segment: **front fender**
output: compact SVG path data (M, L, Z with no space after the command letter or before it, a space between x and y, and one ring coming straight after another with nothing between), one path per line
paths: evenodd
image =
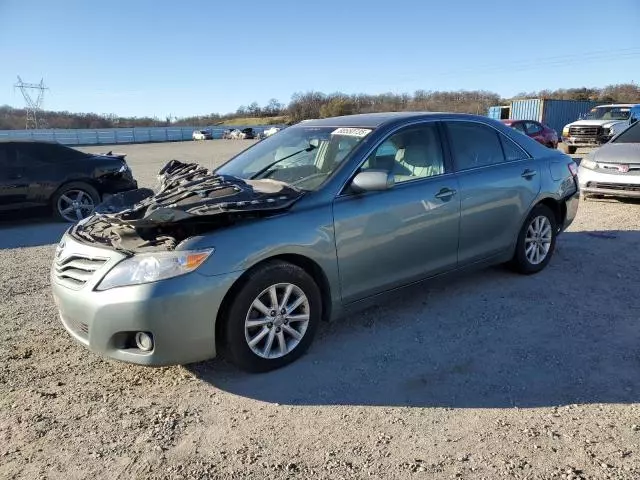
M316 263L323 271L331 287L332 302L340 300L339 278L334 233L332 210L330 204L302 210L291 210L285 213L265 218L251 219L229 227L225 227L202 236L187 241L180 247L185 249L212 248L216 250L206 263L197 271L203 275L212 276L247 270L268 259L284 255L299 255Z

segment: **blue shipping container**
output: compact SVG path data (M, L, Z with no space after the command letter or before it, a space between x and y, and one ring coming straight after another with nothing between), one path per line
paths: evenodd
M576 120L591 109L599 104L598 102L588 101L561 100L543 99L526 99L513 101L511 105L510 119L519 120L533 120L538 121L557 131L560 136L564 126Z
M499 120L505 119L509 118L509 114L510 106L491 106L488 111L488 117L492 119Z
M493 106L489 108L488 113L488 117L492 119L499 120L501 119L501 113L502 107L500 106Z

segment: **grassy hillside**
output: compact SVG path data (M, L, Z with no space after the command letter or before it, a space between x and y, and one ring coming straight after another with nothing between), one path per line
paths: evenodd
M275 117L246 117L236 118L225 121L221 123L221 125L236 126L240 125L243 126L264 125L279 124L287 123L290 120L285 116L277 116Z

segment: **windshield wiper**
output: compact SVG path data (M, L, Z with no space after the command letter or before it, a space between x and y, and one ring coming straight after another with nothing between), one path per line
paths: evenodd
M252 174L251 179L255 179L269 170L277 164L281 162L297 155L304 152L310 152L316 148L317 148L314 144L310 144L305 148L297 151L291 154L274 161L269 164L263 168L253 175Z

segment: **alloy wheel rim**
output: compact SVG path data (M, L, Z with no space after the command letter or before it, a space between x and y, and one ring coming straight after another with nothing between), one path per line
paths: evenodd
M309 300L302 290L296 285L289 283L279 283L270 286L261 292L252 303L245 318L245 340L253 353L263 358L272 359L283 357L293 351L299 344L303 338L309 324L310 312Z
M544 261L548 255L551 246L552 236L552 228L549 219L545 216L541 215L533 219L528 226L525 238L525 254L528 261L534 265L538 265Z
M66 220L70 222L76 222L90 215L94 210L95 206L93 200L89 194L82 190L69 190L59 197L57 204L57 209L61 216Z

